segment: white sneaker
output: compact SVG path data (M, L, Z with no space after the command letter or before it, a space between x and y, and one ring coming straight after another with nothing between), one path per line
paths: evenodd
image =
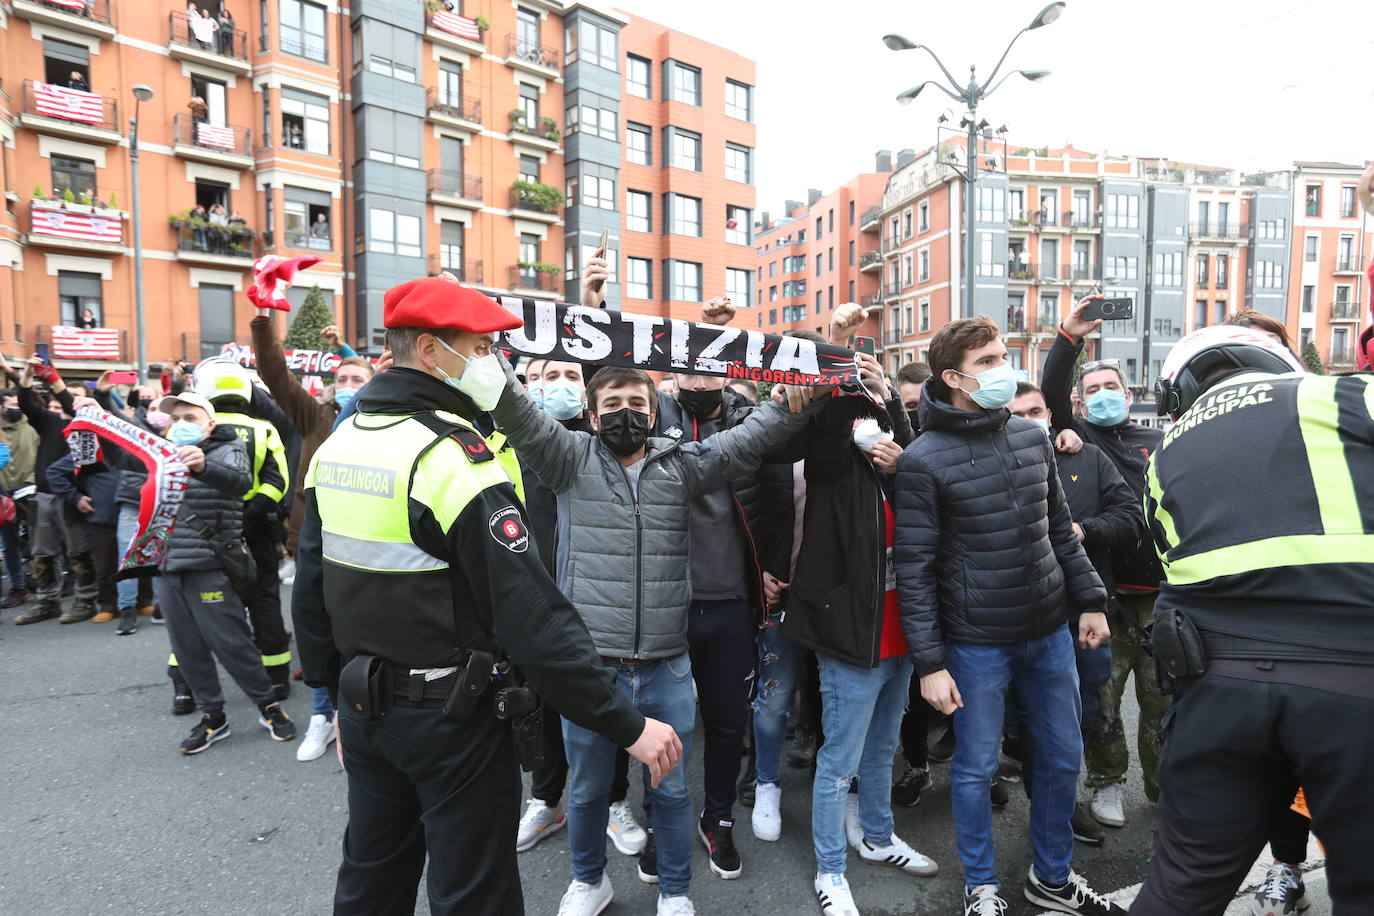
M637 855L643 851L647 841L647 834L634 817L629 801L621 801L610 805L607 835L620 853L627 856Z
M1124 783L1116 783L1096 790L1091 803L1091 812L1095 819L1104 825L1118 828L1124 826L1125 822L1124 807Z
M597 916L612 902L613 890L608 877L604 872L598 885L587 884L575 880L571 882L560 902L558 916Z
M278 571L280 580L284 582L289 579L293 580L296 572L296 565L294 560L288 558L280 562Z
M517 838L517 852L526 851L564 826L566 822L566 814L561 801L557 806L550 807L540 799L530 798L527 803L527 808L519 823Z
M659 896L656 910L657 916L694 916L695 912L694 905L687 895L675 895L673 896Z
M301 745L296 754L296 759L303 762L317 759L324 755L330 743L334 741L336 737L334 722L328 720L325 716L316 714L311 716L308 728Z
M858 793L848 793L846 797L844 819L847 840L850 847L857 852L861 850L864 839L864 835L860 819Z
M757 783L755 801L751 818L752 830L757 839L768 842L779 841L781 828L780 803L781 790L779 786L765 783Z
M981 885L973 888L966 888L964 898L964 916L1002 916L1006 913L1008 904L999 894L996 885Z
M859 912L855 904L845 874L818 873L813 885L822 913L826 916L859 916Z
M893 866L913 875L924 877L931 877L938 874L938 865L931 859L917 852L893 832L886 846L875 846L862 839L858 854L866 861Z

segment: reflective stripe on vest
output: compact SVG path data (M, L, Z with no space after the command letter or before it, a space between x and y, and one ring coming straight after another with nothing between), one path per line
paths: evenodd
M245 503L261 493L280 503L285 493L274 484L263 485L262 472L269 457L268 439L275 435L275 427L269 422L237 413L225 413L216 414L217 425L224 425L235 429L236 434L246 447L251 443L249 454L252 476L252 485L243 498ZM288 478L284 482L284 489L289 489L290 482ZM284 468L278 468L284 477L288 471ZM244 436L241 431L249 433Z

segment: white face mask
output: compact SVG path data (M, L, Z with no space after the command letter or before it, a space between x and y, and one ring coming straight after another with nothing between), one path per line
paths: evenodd
M893 433L883 430L876 419L870 417L859 421L854 427L852 432L853 440L858 447L866 453L872 453L878 443L894 441Z
M460 378L454 379L440 367L436 367L447 383L470 397L479 410L488 411L496 406L506 386L507 380L498 358L494 353L481 357L465 357L440 338L436 337L437 341L451 353L465 361L465 370Z
M1046 433L1048 436L1050 429L1049 420L1046 418L1027 418L1041 427Z

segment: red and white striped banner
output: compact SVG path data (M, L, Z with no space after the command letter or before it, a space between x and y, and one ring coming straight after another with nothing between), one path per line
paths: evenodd
M122 219L87 213L73 212L61 209L51 209L34 205L31 210L31 234L107 244L120 244L122 240Z
M197 127L197 143L202 146L209 146L231 151L235 148L234 131L233 127L218 126L200 122Z
M440 9L432 14L431 24L436 28L450 33L462 38L474 41L481 41L481 32L474 19Z
M43 0L47 5L57 6L83 13L86 11L86 0Z
M67 88L41 82L34 82L33 88L36 111L41 115L96 124L104 124L103 98L97 94Z
M52 355L57 358L78 359L118 360L121 356L119 330L111 328L86 329L67 326L53 326L52 330Z

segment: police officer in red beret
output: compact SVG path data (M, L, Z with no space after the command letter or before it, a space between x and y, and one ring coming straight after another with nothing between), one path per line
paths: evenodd
M650 767L654 784L678 763L682 747L672 727L639 714L598 657L580 616L553 583L531 544L514 461L477 427L478 418L495 405L506 379L494 351L495 332L519 327L522 322L489 297L444 276L409 281L386 292L384 318L395 367L377 376L358 397L358 410L318 449L304 482L305 507L292 609L307 684L337 691L339 743L349 786L349 817L334 902L335 914L411 914L427 853L429 908L435 914L524 912L515 851L521 786L511 725L499 717L530 698L522 683L556 702L559 714L614 741Z

